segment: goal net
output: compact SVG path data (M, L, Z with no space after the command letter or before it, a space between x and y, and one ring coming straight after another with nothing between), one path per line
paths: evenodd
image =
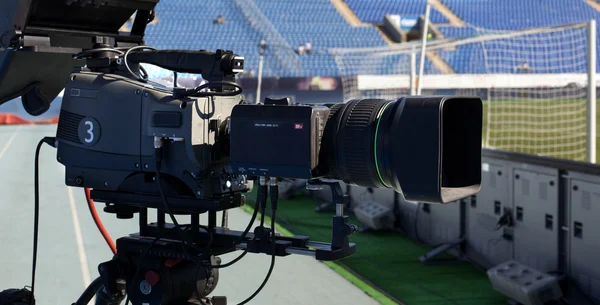
M427 43L424 70L420 81L423 95L473 95L481 97L484 102L483 146L490 148L576 160L586 160L587 124L588 50L587 23L566 26L506 32L495 32L470 28L447 28L444 33L461 32L462 36L431 40ZM409 94L418 80L421 42L410 42L387 47L363 49L333 49L329 51L334 56L342 81L345 100L356 98L376 98L393 99Z

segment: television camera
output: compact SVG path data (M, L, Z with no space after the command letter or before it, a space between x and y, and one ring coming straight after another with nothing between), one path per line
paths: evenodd
M91 189L91 199L106 204L104 211L122 218L131 218L138 213L139 232L117 239L117 255L99 266L99 275L75 304L87 304L95 295L97 304L118 304L126 297L134 304L226 304L226 298L207 297L217 286L219 269L232 265L249 252L272 255L271 273L275 257L293 254L309 255L324 261L341 259L354 253L355 245L348 240L354 229L343 212L347 198L337 181L367 187L392 188L409 200L433 203L447 203L474 194L479 190L481 154L481 100L475 97L411 96L391 100L359 99L333 105L292 104L289 99L268 99L258 104L247 104L234 76L244 70L244 57L227 50L160 50L144 45L145 26L152 20L157 0L35 0L29 1L7 0L0 7L10 14L1 24L0 55L0 103L21 96L24 107L31 115L41 114L64 87L64 92L56 137L44 140L57 148L57 161L65 165L66 185ZM262 224L251 231L259 210L264 217L269 197L273 222L277 211L278 183L283 179L307 179L308 188L330 187L336 211L332 221L332 237L329 243L315 242L304 236L284 237ZM165 87L149 80L142 64L155 65L175 72L200 74L208 82L196 88ZM242 233L217 225L217 213L242 206L252 188L257 188L257 203L251 221ZM218 255L241 250L242 254L231 262L222 264ZM135 19L130 34L118 30L135 12ZM148 209L157 209L157 219L150 223ZM189 223L179 224L175 214L189 219ZM200 214L208 214L208 224L200 224ZM253 298L266 283L266 279L259 289L241 305Z

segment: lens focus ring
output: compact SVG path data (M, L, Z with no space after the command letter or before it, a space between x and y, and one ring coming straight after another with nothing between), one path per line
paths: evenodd
M377 174L375 163L374 141L377 119L381 108L386 104L387 100L375 99L366 99L368 100L352 101L347 104L340 119L336 149L337 161L337 166L336 170L342 179L348 183L368 187L384 187Z

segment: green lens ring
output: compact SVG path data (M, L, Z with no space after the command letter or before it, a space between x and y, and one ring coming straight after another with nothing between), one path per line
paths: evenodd
M381 109L378 114L377 118L377 122L375 134L374 149L374 154L376 170L381 183L386 187L391 187L385 183L382 177L379 166L377 155L377 143L379 128L381 122L381 118L383 114L385 109L391 104L394 102L387 102Z

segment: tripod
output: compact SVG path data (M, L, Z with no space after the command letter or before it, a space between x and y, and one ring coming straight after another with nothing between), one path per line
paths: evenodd
M217 226L217 211L227 209L214 202L201 203L197 200L194 211L183 207L190 206L182 200L177 209L178 214L187 214L191 221L179 235L174 225L165 222L165 212L158 210L156 222L148 224L148 206L154 207L153 198L146 195L138 206L140 232L117 239L117 254L109 261L100 264L98 268L100 275L83 293L75 305L87 304L96 295L96 305L119 305L126 295L131 300L133 305L168 305L177 304L216 305L228 305L225 297L207 297L216 287L219 278L218 271L223 266L218 256L238 250L251 253L261 253L280 257L296 254L314 256L317 260L326 261L336 260L352 255L355 251L355 245L348 240L349 235L356 231L356 227L347 223L348 217L344 215L343 202L344 195L338 182L310 181L310 183L330 186L335 195L334 202L339 206L332 222L332 243L314 242L305 236L295 236L289 237L273 234L269 228L258 227L252 232L240 232ZM120 205L126 202L132 202L131 195L105 191L91 191L96 201L117 202L109 207L115 212L131 211L132 204ZM202 226L199 221L201 213L208 213L208 226ZM199 211L200 206L209 207ZM257 206L253 218L258 210Z

